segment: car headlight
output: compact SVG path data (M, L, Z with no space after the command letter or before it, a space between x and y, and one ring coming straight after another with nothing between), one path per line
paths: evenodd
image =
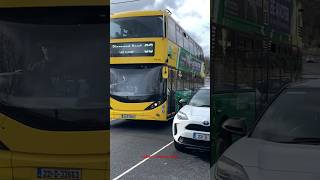
M249 178L244 169L241 165L230 159L224 156L222 156L217 162L215 171L214 176L216 180L249 180Z
M177 114L177 118L180 120L188 120L188 118L186 114L182 112L179 111Z

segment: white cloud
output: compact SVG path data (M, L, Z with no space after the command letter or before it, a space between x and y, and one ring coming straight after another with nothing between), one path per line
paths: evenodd
M201 45L203 49L206 56L210 56L210 0L154 0L154 4L143 7L145 10L149 9L161 9L165 8L169 9L172 13L173 18L187 31L195 41Z
M205 52L205 55L209 56L210 52L210 0L180 0L178 4L178 8L169 10L172 11L173 15L172 15L175 20L189 33L190 33L192 38L194 39L201 45Z
M155 0L154 6L157 6L155 7L160 6L163 4L164 0Z

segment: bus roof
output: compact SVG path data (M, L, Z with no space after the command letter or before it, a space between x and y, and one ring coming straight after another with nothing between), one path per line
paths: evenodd
M35 7L49 7L68 6L107 6L109 5L109 1L103 0L0 0L0 8L8 8Z
M160 16L164 15L168 15L168 13L164 11L160 10L145 10L141 11L130 11L115 13L111 15L111 18L121 18L125 17L142 16L155 16L159 15Z

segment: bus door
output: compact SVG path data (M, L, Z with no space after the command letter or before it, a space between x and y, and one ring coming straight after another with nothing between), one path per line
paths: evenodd
M173 115L174 115L175 109L175 96L176 86L175 82L176 76L176 71L172 69L169 70L169 75L167 87L168 93L168 115L169 117Z

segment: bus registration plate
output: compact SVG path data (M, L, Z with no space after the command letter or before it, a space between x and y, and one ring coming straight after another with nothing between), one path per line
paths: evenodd
M134 119L137 117L135 115L127 114L122 114L121 118L122 116L122 119Z
M81 170L79 169L64 169L46 168L38 168L37 170L37 174L38 178L43 179L59 179L76 180L81 180Z
M210 141L210 137L209 134L195 133L193 133L193 139L197 140Z

